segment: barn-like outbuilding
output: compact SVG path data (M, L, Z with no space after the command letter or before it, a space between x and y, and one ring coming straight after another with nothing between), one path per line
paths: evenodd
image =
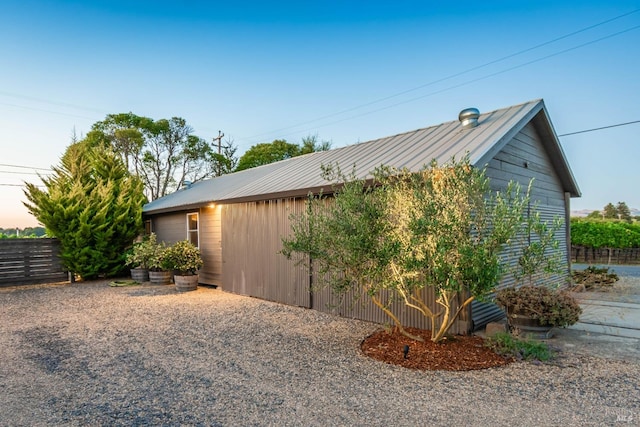
M555 277L556 282L567 280L570 271L569 242L570 197L580 197L580 191L552 125L543 100L533 101L481 114L474 109L463 110L457 120L396 135L293 158L195 183L144 206L143 213L151 231L155 232L159 240L169 243L187 239L198 245L204 258L204 266L200 272L200 283L219 286L226 291L381 323L389 322L383 313L365 299L355 303L349 300L339 302L330 291L313 289L313 279L305 269L281 255L281 238L290 232L290 214L304 210L308 194L323 191L325 195L331 192L331 185L321 177L321 165L338 164L347 171L354 165L359 176L364 177L377 166L385 165L417 171L434 159L441 163L468 155L472 164L477 167L485 167L493 189L503 189L510 180L516 180L526 186L531 178L535 178L532 196L545 220L558 216L565 218L565 230L559 237L566 274ZM468 333L501 316L501 312L494 304L474 303L459 319L452 329L452 333ZM399 305L398 310L405 325L428 329L425 319ZM499 286L507 286L510 280L506 277ZM433 295L429 299L435 305Z

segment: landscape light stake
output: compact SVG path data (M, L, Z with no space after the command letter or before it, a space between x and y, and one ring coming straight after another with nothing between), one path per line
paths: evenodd
M403 351L404 357L404 359L407 359L408 357L409 349L410 349L409 345L404 345Z

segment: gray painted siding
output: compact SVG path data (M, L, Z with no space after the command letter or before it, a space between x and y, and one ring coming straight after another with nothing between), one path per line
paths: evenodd
M288 260L278 252L282 249L281 238L290 234L291 224L289 218L289 214L302 212L306 207L306 199L283 199L265 202L252 202L222 205L223 249L223 289L235 293L315 309L319 311L384 324L389 323L390 319L364 295L354 298L353 292L340 297L327 288L310 290L313 284L318 282L316 278L311 279L303 265L296 266L294 261ZM427 329L431 327L427 319L416 311L408 308L398 300L391 303L405 326ZM451 333L467 333L470 327L470 313L468 309L462 313L459 319L451 329ZM433 292L425 291L425 299L430 306L437 308Z
M557 232L556 237L560 243L558 250L562 253L563 269L566 273L548 277L545 283L552 285L564 285L568 279L569 269L569 253L566 239L569 227L568 208L568 201L560 181L553 168L551 160L542 145L541 139L532 123L528 123L489 163L487 169L487 174L494 189L501 189L505 188L509 180L517 180L525 188L533 176L532 200L536 201L543 220L551 222L556 215L564 219L565 227ZM473 330L479 329L488 323L504 317L504 313L495 304L474 302L472 308ZM517 261L515 251L504 253L503 262L505 266L513 267ZM515 281L512 276L506 275L498 285L498 289L516 285ZM542 277L533 277L534 281Z
M355 296L352 291L341 296L334 293L328 288L314 290L311 308L323 312L385 325L393 325L392 321L380 308L373 304L368 296L364 295ZM381 299L389 305L405 327L414 327L422 329L431 329L430 320L419 312L406 306L401 300L390 301L388 294L384 293ZM462 311L459 317L449 331L453 334L467 334L470 329L470 309ZM440 306L435 303L435 293L428 289L424 293L424 300L430 308L440 311ZM455 310L462 301L460 297L454 307Z
M152 218L153 228L152 228L156 234L158 242L163 242L170 244L181 240L185 240L187 236L186 212L179 212L166 215L163 215Z
M199 222L199 245L204 264L199 273L199 279L200 283L221 286L223 282L222 256L221 205L206 207L200 209Z
M262 202L251 202L225 205L221 207L222 229L223 290L287 304L306 307L310 307L309 277L303 266L296 266L294 260L288 260L278 252L282 249L281 237L289 234L291 228L289 214L305 209L305 199L279 199Z

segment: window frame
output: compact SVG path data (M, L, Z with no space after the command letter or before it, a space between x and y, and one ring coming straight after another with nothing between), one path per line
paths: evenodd
M199 212L190 212L186 214L186 240L190 242L199 249L199 244L200 240L199 235ZM195 228L191 228L192 217L195 217ZM192 238L195 233L195 244Z

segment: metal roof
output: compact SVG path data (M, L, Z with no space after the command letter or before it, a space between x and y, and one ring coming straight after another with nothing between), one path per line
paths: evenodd
M579 196L580 192L549 118L542 99L529 102L481 114L476 127L464 130L457 120L392 136L325 151L312 153L266 165L194 183L189 188L180 190L145 205L142 212L149 214L189 209L215 202L229 203L253 200L263 200L284 197L305 196L311 191L330 190L330 184L321 177L321 165L338 164L343 170L350 171L355 164L357 176L364 179L376 166L385 165L417 171L434 159L441 163L449 161L453 157L460 158L468 154L473 165L484 166L528 123L532 122L541 136L542 140L565 190L573 196Z

